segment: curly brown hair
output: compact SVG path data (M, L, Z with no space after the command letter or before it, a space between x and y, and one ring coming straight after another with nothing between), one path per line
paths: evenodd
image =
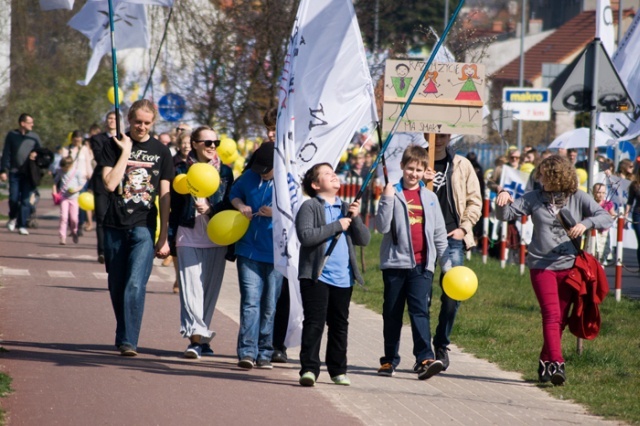
M552 155L541 162L535 170L535 179L543 184L545 191L554 192L562 192L568 195L575 193L578 189L578 179L575 168L568 159L567 157L558 155Z

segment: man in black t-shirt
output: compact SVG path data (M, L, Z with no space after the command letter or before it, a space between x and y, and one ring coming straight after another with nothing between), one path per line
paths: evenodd
M448 240L448 254L452 262L452 266L459 266L463 264L465 250L471 249L475 244L473 233L473 227L481 216L482 208L482 198L479 181L474 168L470 161L448 149L450 134L437 134L435 141L435 147L429 147L429 154L434 156L434 170L428 169L425 175L425 179L433 181L433 190L438 197L441 209L445 222ZM441 298L441 307L433 343L436 354L436 359L443 362L445 371L449 366L448 349L450 342L450 336L460 302L452 299L443 291ZM441 287L443 275L439 278ZM429 137L425 133L425 140Z
M169 149L148 134L157 116L157 112L152 102L144 99L135 102L130 108L128 116L131 131L119 140L114 137L103 149L101 159L103 181L109 194L109 204L104 219L105 259L110 295L117 323L115 343L122 356L136 356L145 298L146 287L153 265L154 256L164 258L170 254L167 239L171 181L174 176L173 162ZM158 211L154 201L159 195L160 219L160 232L154 248L154 241Z

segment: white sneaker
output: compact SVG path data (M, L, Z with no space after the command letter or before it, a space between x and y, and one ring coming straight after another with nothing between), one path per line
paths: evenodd
M29 233L27 229L25 228L19 228L19 231L18 231L20 235L29 235Z
M16 219L12 219L7 222L7 227L10 232L14 232L16 228Z

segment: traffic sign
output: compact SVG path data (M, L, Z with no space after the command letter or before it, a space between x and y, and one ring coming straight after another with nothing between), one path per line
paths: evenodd
M631 142L627 141L620 141L618 145L620 150L620 160L625 159L629 159L635 162L636 158L636 150L634 146ZM610 145L607 149L607 157L613 160L615 159L615 147Z
M551 117L550 111L551 105L550 98L551 100L550 89L535 89L515 87L505 87L503 90L503 110L513 111L513 119L525 121L549 121Z
M180 120L183 117L186 110L186 103L184 98L179 95L171 93L168 93L159 100L158 105L159 113L166 121L173 122Z

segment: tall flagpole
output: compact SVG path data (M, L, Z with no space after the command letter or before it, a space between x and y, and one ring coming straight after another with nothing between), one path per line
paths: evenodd
M119 90L117 66L116 50L115 39L115 33L113 1L112 0L108 0L109 12L109 18L110 32L112 52L112 69L113 79L114 97L116 120L116 137L121 137L120 118L120 113L119 106L120 102L119 97Z

